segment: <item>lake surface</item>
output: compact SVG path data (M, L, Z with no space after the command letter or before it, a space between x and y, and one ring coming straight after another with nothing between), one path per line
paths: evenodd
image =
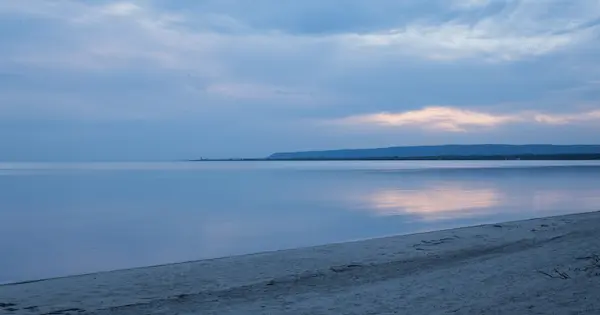
M600 162L476 161L461 162L439 161L340 161L334 162L234 162L46 164L40 163L0 163L0 282L11 282L201 259L362 239L545 216L600 210Z

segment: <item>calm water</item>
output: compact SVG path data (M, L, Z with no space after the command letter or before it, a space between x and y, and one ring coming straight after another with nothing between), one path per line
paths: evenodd
M0 283L183 261L321 244L551 215L600 210L600 162L381 162L281 162L53 164L0 164Z

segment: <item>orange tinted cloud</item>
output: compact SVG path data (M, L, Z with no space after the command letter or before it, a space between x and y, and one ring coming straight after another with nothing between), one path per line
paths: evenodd
M339 122L351 124L372 124L384 126L417 126L427 129L431 129L455 132L463 132L474 127L493 127L522 119L518 116L506 115L498 115L470 110L461 109L450 107L426 107L425 109L396 113L380 113L354 116L343 119Z
M573 123L600 120L600 110L596 110L592 111L579 113L567 114L539 114L534 117L535 121L539 123L552 124L569 124Z
M491 128L513 123L532 123L556 125L561 124L570 124L600 121L600 110L596 110L576 113L558 114L535 112L521 112L498 114L481 111L442 106L432 106L417 110L392 113L386 112L357 115L335 120L334 123L349 126L411 127L448 132L464 132L486 128Z

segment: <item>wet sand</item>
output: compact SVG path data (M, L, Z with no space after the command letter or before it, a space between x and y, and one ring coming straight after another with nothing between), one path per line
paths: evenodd
M480 226L291 250L93 274L0 286L0 314L104 314L108 315L135 314L363 314L600 314L600 212L580 214Z

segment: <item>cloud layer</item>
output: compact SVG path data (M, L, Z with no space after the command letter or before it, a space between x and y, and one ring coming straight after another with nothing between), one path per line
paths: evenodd
M340 124L346 126L360 126L371 125L385 127L413 127L445 132L466 132L483 128L492 128L511 123L534 123L556 125L561 125L585 123L600 125L600 110L584 112L561 114L548 114L532 112L527 112L503 114L496 114L480 111L456 108L452 107L435 106L406 112L390 113L384 112L380 113L359 115L332 121L333 124Z
M96 158L133 159L150 156L174 158L199 154L215 156L260 156L275 151L317 148L396 145L419 143L521 141L523 131L532 137L527 141L569 143L594 141L589 135L597 130L600 93L600 43L600 3L595 0L452 0L415 1L355 0L281 2L273 0L139 1L30 1L0 1L0 29L5 49L0 50L0 133L0 141L11 153L4 159L85 159ZM161 139L169 148L157 150L151 140L139 141L124 154L118 140L127 134L136 139ZM54 147L65 153L50 158L47 147ZM358 132L350 126L380 126ZM98 145L115 154L98 155ZM232 145L232 139L247 138L243 144ZM346 128L320 122L342 122ZM69 133L81 135L76 141Z

